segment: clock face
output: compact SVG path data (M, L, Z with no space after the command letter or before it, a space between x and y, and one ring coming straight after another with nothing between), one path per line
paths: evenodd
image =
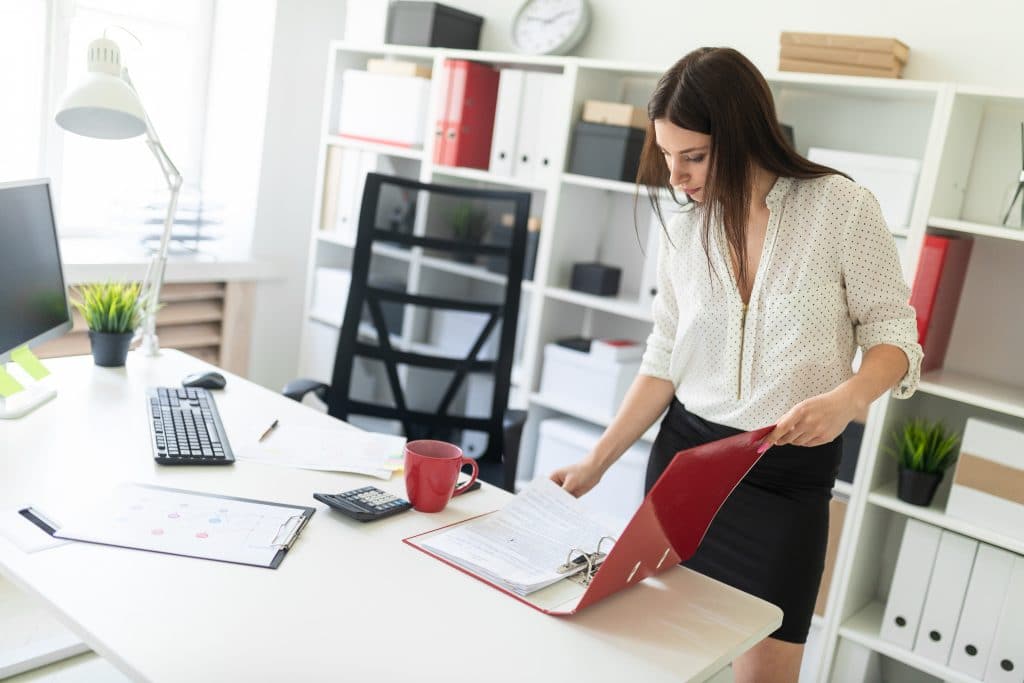
M513 42L524 52L535 54L564 54L574 47L584 36L589 24L589 7L586 0L528 0L520 9L513 23L512 32Z

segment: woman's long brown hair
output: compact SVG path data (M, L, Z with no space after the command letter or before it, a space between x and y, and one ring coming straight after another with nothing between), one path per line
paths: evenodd
M664 227L664 220L657 196L665 188L680 203L669 181L670 173L656 142L653 121L663 118L679 127L711 136L708 173L703 189L705 198L698 209L702 214L702 243L710 265L709 238L712 225L721 222L727 242L736 258L740 282L747 282L746 233L755 167L760 167L780 177L811 178L840 173L834 169L811 162L796 152L781 130L768 82L750 61L735 49L706 47L694 50L679 60L660 78L648 105L648 126L636 183L646 185L653 210Z

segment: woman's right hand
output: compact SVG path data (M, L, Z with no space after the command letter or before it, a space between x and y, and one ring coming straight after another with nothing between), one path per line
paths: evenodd
M554 471L550 476L551 480L576 497L580 497L596 486L603 475L604 470L590 459L586 458L578 462Z

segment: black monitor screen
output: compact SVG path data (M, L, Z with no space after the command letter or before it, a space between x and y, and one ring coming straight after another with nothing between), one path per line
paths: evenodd
M11 186L0 186L0 356L69 321L64 282L48 185L45 181Z

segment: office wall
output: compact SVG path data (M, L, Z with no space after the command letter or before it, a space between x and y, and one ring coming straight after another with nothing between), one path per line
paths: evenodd
M910 78L1024 88L1024 3L1019 0L875 0L705 0L701 2L681 2L677 0L590 0L594 16L590 33L575 53L581 56L667 65L693 47L704 45L727 45L741 50L764 70L777 67L778 35L783 29L893 36L911 46L911 59L904 76ZM450 4L486 17L482 41L487 49L512 50L509 27L521 0L448 0Z
M342 36L344 2L337 0L278 0L262 159L252 247L253 257L274 264L280 277L256 286L249 376L255 381L276 391L297 372L306 269L311 235L312 213L328 43Z

